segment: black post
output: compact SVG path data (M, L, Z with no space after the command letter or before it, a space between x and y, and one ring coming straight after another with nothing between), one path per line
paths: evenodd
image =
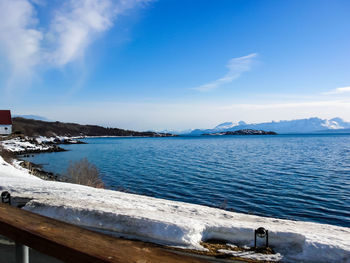
M2 203L6 203L10 205L11 205L11 196L9 192L7 191L5 191L1 193L1 201Z
M267 249L269 245L268 240L268 230L266 230L266 247Z
M255 232L257 232L255 229L254 234L254 248L256 248L257 237L257 233Z

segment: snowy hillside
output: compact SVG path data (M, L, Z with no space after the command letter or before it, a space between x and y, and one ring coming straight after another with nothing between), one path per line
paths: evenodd
M249 129L269 131L273 131L281 134L296 133L302 133L325 132L346 129L350 129L350 122L344 122L341 118L325 119L316 118L316 117L314 118L293 120L287 121L286 120L282 121L274 122L258 123L248 124L242 121L237 123L233 122L227 122L220 124L212 129L199 130L201 129L194 130L189 134L194 135L199 135L205 133L215 133L220 132L233 131L245 129Z
M218 209L197 205L160 199L108 190L91 188L86 186L41 180L4 162L0 156L0 191L8 190L15 197L27 198L31 200L26 205L24 209L40 214L72 223L104 231L108 233L152 241L156 243L187 248L202 249L200 242L211 238L227 240L230 244L252 246L254 229L263 226L269 230L270 244L278 253L269 257L267 255L246 253L245 257L273 260L282 259L289 262L350 262L350 228L307 222L301 222L262 217L230 212Z

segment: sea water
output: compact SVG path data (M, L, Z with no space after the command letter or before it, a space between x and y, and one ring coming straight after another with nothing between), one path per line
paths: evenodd
M37 154L25 159L43 165L44 170L63 174L70 163L85 158L97 166L101 173L107 188L156 197L223 208L233 211L280 218L318 222L350 227L350 135L279 135L275 136L211 136L156 138L88 138L83 140L88 144L64 145L66 152Z

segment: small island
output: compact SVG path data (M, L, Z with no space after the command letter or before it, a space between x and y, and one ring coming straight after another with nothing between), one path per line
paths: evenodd
M272 131L255 130L253 129L240 129L242 130L233 131L219 132L215 133L211 133L201 134L204 135L240 135L277 135L277 133Z

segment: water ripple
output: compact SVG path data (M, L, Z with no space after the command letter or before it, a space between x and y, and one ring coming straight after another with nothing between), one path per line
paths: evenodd
M237 136L173 138L95 138L85 139L90 144L82 145L69 145L65 147L71 151L66 152L34 155L28 159L38 163L49 163L45 168L51 171L60 173L66 168L70 160L76 160L86 157L98 166L101 172L105 175L104 179L107 185L114 189L121 187L132 192L156 197L220 207L236 211L260 215L333 224L350 227L350 135L281 135L279 136Z

